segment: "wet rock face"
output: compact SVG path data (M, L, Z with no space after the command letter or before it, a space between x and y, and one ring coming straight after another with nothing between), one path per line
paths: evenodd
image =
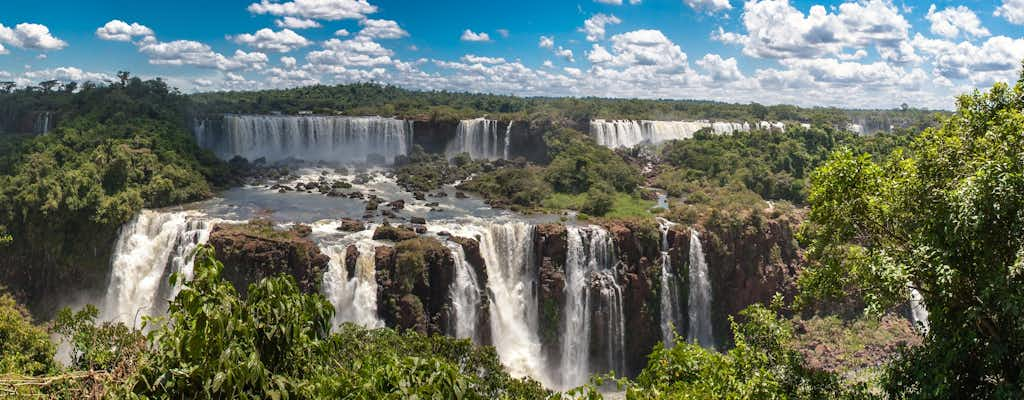
M216 256L224 265L223 275L229 281L244 295L249 284L264 278L284 273L293 276L303 292L314 293L319 291L322 275L328 266L329 258L321 252L315 243L307 237L310 231L309 227L300 225L288 230L275 229L269 221L255 220L247 224L217 224L211 231L209 243L215 250Z
M805 260L803 252L799 247L794 237L794 229L800 222L793 217L782 216L771 219L763 216L747 217L741 224L721 224L698 227L712 284L712 306L713 324L716 340L720 343L730 343L728 315L735 315L748 306L755 303L768 304L775 293L781 293L787 301L791 301L796 293L796 277Z
M451 312L449 288L454 280L454 260L448 248L434 238L414 238L399 242L393 247L380 246L375 249L376 269L376 278L378 285L378 312L387 325L400 329L409 329L426 334L443 334L450 321Z
M660 304L658 295L660 252L660 230L649 222L635 221L613 221L605 224L605 228L611 233L618 262L616 266L616 279L622 290L625 331L625 358L626 371L620 372L630 376L639 372L646 364L646 357L657 342L661 341L660 324ZM607 315L596 315L591 318L594 323L593 332L607 332ZM598 345L603 347L608 338L600 338Z
M559 365L560 325L561 314L565 304L565 290L566 282L565 267L567 252L567 231L565 226L560 224L543 224L535 227L533 241L537 272L538 319L539 334L549 365L555 366Z
M459 237L451 237L451 240L459 244L462 248L468 263L472 266L477 278L477 286L483 288L487 288L488 277L485 262L481 254L480 249L479 242L475 239ZM481 345L490 345L493 343L490 325L490 301L485 289L480 296L480 303L477 308L477 337Z

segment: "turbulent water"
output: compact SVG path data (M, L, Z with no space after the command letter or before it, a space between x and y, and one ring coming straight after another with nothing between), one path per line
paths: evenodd
M145 210L122 228L114 249L110 281L101 309L102 320L123 322L130 326L141 326L142 316L161 315L166 309L167 303L174 295L177 289L169 285L168 281L171 273L179 273L186 279L190 279L192 271L193 251L198 244L206 243L212 226L211 222L195 213Z
M477 335L477 327L478 321L477 308L481 301L481 289L478 283L478 278L471 264L467 261L463 247L457 243L450 240L445 243L451 251L454 260L455 278L449 290L451 294L452 304L454 311L454 323L448 334L458 338L468 338L479 344L479 339Z
M709 274L699 235L696 230L691 229L690 248L690 260L688 310L688 318L689 326L687 338L690 343L699 343L706 347L713 347L714 341L711 319L711 287Z
M329 267L323 278L322 292L336 310L333 323L337 326L346 321L371 328L382 327L383 323L378 317L375 254L376 242L371 239L375 226L371 225L367 230L349 235L344 242L320 246L330 258ZM349 244L354 244L359 252L353 276L349 276L345 263L345 254Z
M929 327L929 320L928 322L929 314L924 303L923 297L919 291L914 288L910 288L910 302L911 316L914 323L922 332L927 332Z
M411 146L412 122L389 118L373 117L243 115L225 115L219 128L209 125L215 123L207 120L197 121L193 132L201 146L211 149L222 158L229 159L237 155L252 160L263 158L271 162L292 158L308 161L320 161L346 163L373 161L373 157L379 157L390 163L396 156L406 154Z
M678 302L678 283L671 261L669 251L668 232L674 224L662 218L658 218L659 226L661 233L661 254L660 305L661 309L660 324L663 342L666 347L671 347L675 342L676 332L682 329L682 316Z
M447 144L446 152L449 156L467 152L473 159L485 159L490 160L508 158L511 124L507 125L503 139L499 131L499 121L481 118L469 120L461 120L458 125L455 137Z
M598 119L590 121L590 134L598 144L609 148L632 147L642 143L658 144L667 141L693 138L695 133L706 128L710 129L717 134L727 134L750 131L751 125L745 122L713 122L704 120L686 121L617 120L605 120ZM779 122L760 121L755 127L766 130L785 130L785 125Z

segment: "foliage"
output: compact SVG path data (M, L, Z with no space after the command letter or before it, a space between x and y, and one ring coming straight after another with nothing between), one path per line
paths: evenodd
M61 336L72 346L70 366L82 370L112 370L116 368L135 365L145 350L145 338L141 332L131 329L122 323L104 322L97 324L98 310L95 306L87 305L76 313L65 307L60 311L51 326L50 332Z
M887 390L896 398L1020 398L1024 393L1024 316L1019 312L1024 302L1024 168L1021 157L1024 151L1024 77L1012 87L999 82L989 91L959 96L957 112L939 128L926 130L904 151L881 163L849 149L840 150L811 176L812 188L809 198L812 208L803 237L815 262L806 269L800 283L807 295L832 296L850 292L862 296L875 311L907 300L912 287L920 292L929 313L929 329L924 346L906 351L887 373Z
M34 325L27 311L16 302L13 297L5 293L0 293L0 374L14 374L37 375L49 372L56 368L53 359L55 348L49 339L45 329Z
M807 195L806 180L812 170L823 162L833 150L841 146L850 146L880 156L888 155L896 148L909 142L911 135L904 133L885 134L881 133L869 136L859 136L837 130L791 126L786 132L756 131L719 135L707 132L698 132L693 139L668 142L661 150L661 158L671 166L655 179L656 185L667 190L671 196L697 197L692 202L707 200L706 192L713 188L728 188L734 192L748 190L765 199L786 200L796 203L804 203Z
M427 192L466 179L476 172L480 171L482 163L471 159L468 154L464 153L455 156L449 161L444 154L430 154L425 152L421 146L415 145L405 160L395 161L398 166L396 171L397 183L406 190L412 192Z
M703 399L708 398L731 399L792 399L857 398L864 397L862 387L845 387L837 375L809 369L804 364L799 354L790 348L792 332L789 322L777 316L775 311L760 305L753 305L741 313L744 323L731 322L736 346L727 352L721 353L679 340L671 349L658 345L649 357L648 365L633 382L627 384L627 399Z

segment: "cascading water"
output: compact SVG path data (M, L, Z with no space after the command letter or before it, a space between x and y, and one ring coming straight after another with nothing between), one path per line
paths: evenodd
M507 124L504 140L503 159L508 160L510 159L510 152L511 142L512 128L514 121L509 121L508 126Z
M270 162L293 158L308 161L321 161L345 163L366 161L369 156L376 155L384 158L386 162L392 162L396 156L406 154L410 146L412 131L411 122L391 118L373 117L309 116L241 115L225 115L219 133L207 125L209 121L196 121L194 132L198 142L205 147L209 148L222 158L229 159L237 155L252 160L263 158Z
M607 343L606 350L606 358L608 370L617 372L620 376L625 373L625 323L623 297L623 291L616 278L614 269L607 269L595 273L596 281L600 288L599 294L601 300L598 304L601 314L606 316L606 331L602 332Z
M737 132L746 132L751 130L751 125L746 122L713 122L704 120L686 121L619 120L607 120L595 119L590 122L590 134L598 144L609 148L632 147L642 143L656 144L672 140L677 140L693 138L695 133L707 127L717 134L731 134ZM782 131L785 127L783 123L763 121L755 125L761 129Z
M924 303L923 297L917 289L910 287L910 302L911 316L915 326L925 333L928 331L929 325L929 320L928 322L929 314Z
M590 372L591 318L593 314L591 308L591 281L598 272L607 274L611 278L598 281L602 283L612 282L601 286L599 305L610 308L608 324L612 331L618 331L623 323L621 316L621 290L615 282L613 267L614 245L607 231L598 227L569 227L567 231L567 250L565 270L565 304L562 317L561 378L562 387L574 387L585 382ZM619 332L610 332L614 336L609 336L610 349L621 342ZM616 367L615 360L622 359L621 355L610 354L609 359L610 366Z
M449 241L445 243L451 251L454 260L455 272L455 278L450 288L452 303L454 310L454 324L450 334L458 338L468 338L479 344L479 339L476 334L478 321L477 308L481 300L481 292L478 282L476 273L466 258L463 247L455 242Z
M47 134L50 130L52 125L52 112L46 111L48 112L41 112L36 115L36 118L33 124L33 133L41 135Z
M687 338L690 343L698 343L706 347L713 347L714 343L711 320L711 287L709 274L698 232L691 228L690 249L689 288L688 305L688 318L689 326Z
M375 227L371 226L367 230L352 234L348 239L357 240L354 244L359 253L353 275L349 276L345 263L348 244L336 244L325 246L324 251L330 258L329 267L323 278L323 293L336 310L333 322L335 327L347 321L369 328L383 327L383 323L378 317L375 254L375 243L371 238Z
M456 137L446 146L446 154L451 155L467 153L474 159L484 159L491 160L503 158L507 158L509 137L508 131L503 142L499 140L499 121L481 118L469 120L461 120L457 128ZM511 129L511 121L507 129Z
M197 214L184 212L162 212L150 210L144 210L130 222L122 227L113 252L112 269L110 280L101 310L101 320L122 322L131 326L139 327L143 316L159 315L165 312L167 303L176 294L180 287L171 287L168 282L171 273L180 273L186 280L191 278L194 249L208 240L212 224Z
M675 342L676 333L681 327L682 316L678 302L678 285L674 270L672 266L669 251L668 232L675 224L663 218L658 218L659 226L661 233L661 276L660 305L661 309L660 324L663 342L666 347L672 347Z

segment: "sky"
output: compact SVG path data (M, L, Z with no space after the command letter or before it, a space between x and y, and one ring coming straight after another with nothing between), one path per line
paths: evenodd
M160 77L184 91L246 90L371 81L424 90L448 90L536 96L590 96L716 100L729 102L858 108L894 108L904 103L917 108L951 109L957 94L991 86L995 81L1016 82L1024 59L1024 0L895 1L889 0L813 1L795 0L528 0L506 1L400 0L200 0L155 1L5 0L0 19L0 80L26 85L46 80L109 81L121 69L144 78Z

